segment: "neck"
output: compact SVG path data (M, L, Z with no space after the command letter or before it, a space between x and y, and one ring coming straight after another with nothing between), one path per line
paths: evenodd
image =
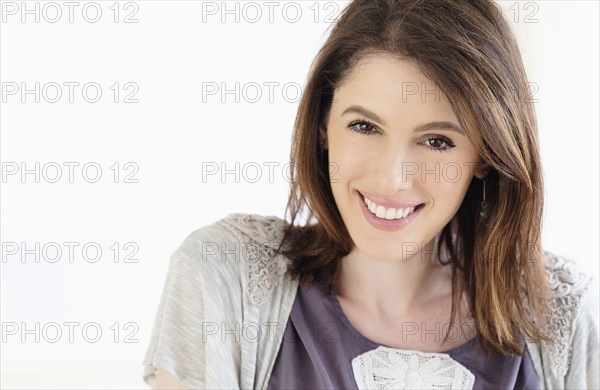
M401 315L405 316L427 306L428 302L451 293L451 268L440 264L436 259L435 244L433 240L417 252L405 259L399 259L395 261L383 261L371 258L355 247L348 255L343 258L339 278L337 282L337 295L347 301L353 302L375 316L385 317Z

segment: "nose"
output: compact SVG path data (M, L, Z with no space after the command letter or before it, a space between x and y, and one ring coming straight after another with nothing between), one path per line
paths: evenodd
M377 153L373 161L375 165L375 173L379 188L388 195L392 195L399 191L406 190L412 188L414 179L418 171L418 162L411 158L410 154L404 148L400 148L389 143L381 153Z

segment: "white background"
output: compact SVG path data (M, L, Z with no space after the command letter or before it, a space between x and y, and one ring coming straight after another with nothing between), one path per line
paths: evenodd
M326 37L331 12L334 18L348 2L302 1L276 3L271 21L264 1L251 8L239 1L238 12L222 16L224 8L235 9L237 2L155 1L76 3L71 24L64 2L56 2L63 15L55 24L56 7L28 0L27 8L39 7L39 23L33 13L21 21L22 2L3 2L0 32L0 75L4 93L0 112L2 173L14 166L32 169L37 161L44 176L36 184L34 174L6 176L1 183L2 303L1 387L15 388L49 387L72 388L143 388L142 365L171 254L190 232L234 212L283 216L289 188L284 165L288 161L291 131L297 108L296 86L303 86L312 59ZM598 280L598 87L599 7L596 1L501 2L518 36L530 81L539 86L537 109L547 195L543 235L544 248L575 259ZM7 245L24 243L28 249L54 242L62 246L63 256L52 264L55 252L28 254L22 263L21 253L9 254ZM34 95L10 95L4 88L23 83L31 90L38 81L48 94L36 104ZM231 89L240 82L240 100L236 103L234 94L202 96L207 82ZM84 101L81 85L97 82L103 94L97 104ZM84 244L97 243L103 255L95 264L81 257ZM82 174L85 163L102 168L102 176L96 184L85 181L96 174L93 168ZM44 179L56 176L55 164L62 167L62 179L53 184ZM218 166L219 174L203 177L203 166ZM89 20L95 18L95 4L103 12L96 24L83 19L83 7ZM62 99L50 104L56 92L51 83L62 85ZM65 242L79 243L70 262ZM78 82L72 103L65 82ZM76 163L73 183L69 182L68 162ZM135 103L122 102L136 85ZM76 322L72 343L65 322ZM220 169L237 170L239 179L232 173L221 179ZM53 344L57 329L52 323L58 324L63 336ZM135 251L134 263L124 263L125 256ZM119 83L118 103L110 86ZM97 327L103 332L98 342L92 342ZM258 90L252 86L260 85L261 98L251 104ZM267 83L275 83L271 102ZM123 23L128 14L138 23ZM268 163L275 164L271 181ZM263 15L254 23L257 7ZM303 12L295 24L296 8ZM85 97L94 98L93 89ZM115 8L120 11L115 23Z

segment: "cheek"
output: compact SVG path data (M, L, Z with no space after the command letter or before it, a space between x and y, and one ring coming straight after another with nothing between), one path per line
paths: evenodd
M453 204L457 202L461 202L463 198L465 193L464 186L458 183L448 183L443 181L435 184L435 188L430 188L433 186L429 184L428 191L436 197L438 203Z
M457 201L461 201L467 190L472 178L469 169L457 162L438 162L438 165L432 164L426 165L432 167L437 166L426 173L421 178L420 184L428 192L436 197L438 202L443 203L453 203Z
M348 139L332 137L329 140L329 153L330 175L332 182L332 186L338 184L342 181L347 181L353 177L361 174L364 170L368 157L365 152L364 147L361 147L358 143L350 141Z

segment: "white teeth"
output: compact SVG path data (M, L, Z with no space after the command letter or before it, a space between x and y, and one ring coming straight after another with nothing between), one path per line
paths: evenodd
M364 200L369 210L379 218L391 220L392 219L397 219L404 218L408 215L414 211L415 207L400 208L398 209L390 208L386 208L382 206L377 204L365 197Z
M396 210L392 208L388 209L386 209L385 215L385 219L393 219L395 218Z
M376 212L377 206L376 204L370 201L368 203L369 206L368 207L371 212L374 213Z
M395 215L395 219L403 218L403 213L404 215L403 209L397 209Z

